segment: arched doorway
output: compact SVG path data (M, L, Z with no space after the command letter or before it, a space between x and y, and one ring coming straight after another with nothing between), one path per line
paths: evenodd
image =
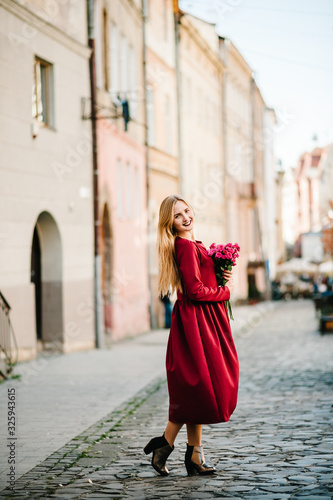
M39 347L60 351L62 350L63 340L63 315L62 292L62 252L60 234L56 223L53 217L47 212L42 212L39 216L35 225L32 240L31 263L31 281L35 286L36 336L38 341Z
M106 203L103 210L102 225L102 242L101 246L102 264L102 285L104 305L104 311L105 333L111 339L113 325L112 304L112 280L113 258L113 242L110 221L109 210Z

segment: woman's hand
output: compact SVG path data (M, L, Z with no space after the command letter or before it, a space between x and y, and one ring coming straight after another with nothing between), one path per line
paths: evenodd
M232 292L234 287L234 282L233 273L232 271L224 270L223 272L223 276L227 281L225 285L229 288L230 292Z

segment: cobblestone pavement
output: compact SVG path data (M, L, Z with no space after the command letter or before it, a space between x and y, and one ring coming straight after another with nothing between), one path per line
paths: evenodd
M167 497L171 499L237 498L250 499L333 499L333 434L332 430L333 334L321 336L318 332L312 301L296 301L282 304L260 320L255 328L235 337L241 367L239 399L236 410L228 423L203 426L203 442L205 453L217 467L217 474L209 477L188 477L183 463L186 444L186 432L183 428L177 439L175 449L168 460L171 476L161 477L151 468L150 457L144 455L143 448L151 437L162 434L167 418L168 403L165 379L155 380L128 402L89 428L32 470L17 480L14 493L4 489L0 494L0 498L37 498L110 499L127 498L152 500Z
M83 431L133 397L148 384L158 377L165 377L165 355L169 329L159 329L150 331L134 337L117 342L105 349L96 349L68 354L51 354L43 351L36 360L20 363L14 369L14 375L20 375L20 379L11 379L0 385L0 401L6 401L8 388L15 389L16 413L17 419L15 457L15 474L17 479L40 463ZM251 325L257 325L271 309L275 307L276 303L266 302L250 306L246 305L234 307L236 321L232 324L234 336L246 334ZM8 409L6 404L0 404L0 491L6 486L9 472L7 441L8 433L7 425Z

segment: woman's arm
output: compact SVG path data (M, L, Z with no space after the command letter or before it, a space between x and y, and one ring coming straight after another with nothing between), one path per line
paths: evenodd
M181 273L188 297L192 300L199 301L210 301L219 302L229 300L230 296L230 292L228 286L218 287L208 287L204 286L201 279L200 262L199 251L197 248L195 243L183 238L179 240L178 239L175 247L178 266Z

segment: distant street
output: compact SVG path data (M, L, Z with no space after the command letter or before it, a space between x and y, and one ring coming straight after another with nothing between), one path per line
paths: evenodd
M319 335L312 301L293 301L280 303L264 317L258 320L254 329L235 335L241 369L239 401L235 412L228 423L204 426L203 443L205 453L216 465L218 472L214 477L187 477L183 461L186 444L186 434L183 428L176 442L175 450L168 460L171 475L163 479L150 466L150 458L143 454L142 448L151 437L162 433L166 422L168 405L166 385L163 376L152 381L133 398L90 427L17 481L15 498L39 498L119 498L156 499L167 497L171 499L232 498L254 498L277 499L299 498L310 499L331 499L333 494L332 384L333 380L333 334Z

